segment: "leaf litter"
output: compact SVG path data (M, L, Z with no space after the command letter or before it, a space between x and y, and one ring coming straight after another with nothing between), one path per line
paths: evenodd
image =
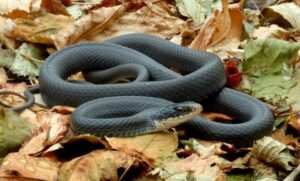
M6 109L1 109L0 130L1 160L0 173L1 180L160 180L286 180L296 180L299 173L300 148L299 137L300 130L299 71L299 17L300 1L272 1L264 2L256 0L241 1L219 0L141 0L137 1L79 0L31 0L10 2L6 0L1 0L0 5L0 90L11 90L21 93L28 87L36 83L39 70L45 58L57 50L72 44L85 41L102 42L109 38L128 33L141 32L155 35L187 47L214 53L221 57L228 74L227 85L261 99L267 103L273 111L276 119L272 136L257 140L253 147L241 148L225 143L192 139L188 138L180 131L168 131L127 138L105 137L101 138L91 135L74 135L69 127L70 115L75 108L60 106L48 109L35 105L19 113ZM18 105L24 101L12 96L1 96L1 101L11 105ZM212 120L221 119L230 121L230 115L215 113L205 113L204 116ZM75 79L81 79L81 75L73 75Z

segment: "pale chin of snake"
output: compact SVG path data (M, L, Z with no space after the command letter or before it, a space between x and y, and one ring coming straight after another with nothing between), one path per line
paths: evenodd
M159 121L158 120L154 120L154 123L156 128L152 131L150 132L154 132L166 130L174 127L180 124L191 120L197 116L201 113L203 109L201 105L199 103L199 105L194 107L195 111L192 112L187 114L174 117L166 118L168 119L163 119Z

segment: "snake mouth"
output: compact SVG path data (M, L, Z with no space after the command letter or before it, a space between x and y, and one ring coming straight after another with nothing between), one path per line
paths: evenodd
M173 104L168 106L169 109L172 109L172 114L165 118L154 120L155 130L152 132L159 131L169 129L174 127L178 125L188 121L192 119L201 113L203 109L201 105L197 103L191 102L182 102L184 103L179 103Z

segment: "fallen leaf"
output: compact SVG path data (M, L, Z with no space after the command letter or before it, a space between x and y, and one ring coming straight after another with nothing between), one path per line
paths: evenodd
M24 11L28 13L32 12L36 12L40 10L41 0L17 0L13 2L12 4L10 0L1 0L0 3L0 15L4 15L12 12L17 10L22 11Z
M47 157L51 157L57 159L57 160L68 161L74 158L81 156L97 149L101 149L110 148L110 147L107 142L103 139L102 138L90 135L81 135L77 136L71 135L66 135L65 138L58 143L54 144L44 151L42 155Z
M299 133L300 133L300 113L296 114L292 116L291 117L290 119L289 117L288 124L292 127Z
M129 167L135 167L138 165L134 158L123 152L117 151L112 151L96 150L94 151L65 163L62 165L59 171L59 175L58 180L64 181L69 180L75 181L90 180L105 180L117 181L121 178L118 174L118 169L122 168L125 170L129 169Z
M40 111L36 113L36 117L35 117L37 125L40 129L40 130L36 132L33 136L24 143L19 151L20 153L30 155L35 155L40 153L46 148L56 143L62 139L63 138L64 138L68 131L70 119L70 117L66 115L62 115L54 112L46 111Z
M120 150L132 155L139 156L151 166L157 166L162 164L167 161L173 160L177 160L177 155L176 157L175 151L178 146L178 139L176 133L166 132L157 132L159 133L147 134L134 137L122 138L113 137L109 138L106 138L111 147L114 149Z
M10 68L12 65L14 61L15 57L15 52L13 50L9 49L1 49L0 47L0 66L3 67Z
M287 146L275 140L270 137L264 137L264 138L257 140L253 147L252 154L253 156L257 158L273 165L276 165L286 170L286 171L290 171L292 170L294 165L298 165L298 160L291 155Z
M68 45L76 42L82 39L91 33L99 32L99 33L104 29L116 18L123 14L127 8L128 4L123 4L123 5L112 7L107 7L109 8L104 7L96 10L91 11L91 13L78 19L75 23L65 26L65 28L61 30L55 35L52 36L52 39L57 49L60 49Z
M0 25L1 23L0 30L0 43L2 43L7 47L11 49L14 49L16 47L16 43L15 39L8 37L7 35L9 32L10 31L14 28L14 24L12 20L11 19L0 16Z
M6 178L6 179L13 180L31 180L29 179L35 180L39 180L56 181L58 177L58 172L60 164L59 162L51 160L52 159L40 157L42 158L40 158L27 156L28 155L23 155L19 153L12 153L5 157L0 168L0 179L2 180Z
M105 30L104 28L102 33L98 32L98 35L93 37L89 37L88 40L98 41L101 42L110 38L126 34L133 33L145 33L150 34L161 37L167 39L171 39L176 35L187 29L188 29L186 22L177 17L169 15L165 9L158 5L150 3L145 3L147 4L136 11L132 12L126 12L112 23Z
M31 130L33 129L33 125L32 125L25 121L20 118L17 113L9 109L0 109L0 157L4 157L5 156L10 152L17 151L25 139L31 134Z
M201 27L199 33L195 39L194 39L189 47L199 50L205 50L209 47L215 46L219 44L226 44L229 42L236 40L240 40L242 35L243 30L243 26L244 14L239 8L238 4L235 4L228 6L228 0L223 0L222 3L223 7L222 12L216 10L212 16L206 19L205 23Z
M294 77L294 69L297 57L297 53L300 48L300 44L296 43L292 43L285 41L271 38L269 39L260 39L251 41L246 45L245 50L243 65L243 74L244 72L243 80L240 87L243 90L250 90L251 94L256 97L263 99L272 103L276 102L278 97L281 98L287 95L288 91L296 84Z
M7 83L8 77L4 68L0 68L0 89L4 87L3 86ZM1 57L1 55L2 54L0 52L0 55ZM1 60L1 58L0 58L0 62ZM0 51L1 52L1 49L0 50Z
M291 105L293 110L296 111L300 111L300 102L299 98L300 86L300 68L297 68L294 73L294 77L296 82L297 82L296 86L295 86L291 88L286 96L287 96L287 102Z
M226 59L224 64L225 66L226 76L227 78L226 85L230 87L237 87L240 83L242 79L242 74L238 68L238 66L240 62L238 60L232 59Z
M300 149L300 144L298 140L298 138L296 138L289 134L286 134L284 130L282 129L278 129L272 132L272 138L275 140L279 141L284 144L286 145L290 145L295 147L299 147Z
M61 0L42 0L41 6L45 9L47 10L47 12L54 14L61 14L66 15L68 16L69 14L67 10L66 9L66 8Z
M48 13L42 13L44 14L29 15L25 17L27 18L17 18L13 20L14 24L14 28L12 30L9 34L10 37L19 37L29 42L35 43L46 44L53 44L51 37L55 35L61 30L74 22L74 18L62 15L56 15Z
M210 156L209 158L203 159L198 156L199 155L193 154L187 158L174 162L167 163L163 168L158 168L149 173L153 175L159 174L160 178L161 178L167 181L172 181L179 177L182 180L187 180L188 178L192 180L211 180L220 181L225 180L226 176L225 175L222 171L217 165L217 162L218 164L220 158L216 156Z
M39 71L44 59L45 59L45 54L41 48L35 45L26 43L23 43L19 48L16 53L16 56L11 66L10 65L10 70L15 74L22 76L36 77L39 75Z
M253 38L258 39L274 38L286 40L288 38L289 34L286 30L278 26L278 25L273 24L268 27L265 27L261 26L254 30L253 34L252 35Z
M263 15L267 18L272 19L268 21L280 21L278 18L278 16L280 16L286 21L295 29L300 29L300 21L298 17L300 16L300 7L296 5L297 4L290 2L292 3L284 3L276 5L271 6L267 8L263 11ZM275 12L275 16L274 14Z
M192 18L192 19L196 25L200 25L204 22L206 18L213 14L213 11L216 9L221 9L222 5L221 4L221 0L175 0L175 1L180 13L184 16Z

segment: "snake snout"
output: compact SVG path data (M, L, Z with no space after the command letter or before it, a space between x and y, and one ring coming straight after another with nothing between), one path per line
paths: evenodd
M161 130L168 129L190 120L197 116L201 111L202 113L202 107L200 104L193 102L184 102L180 103L174 103L158 109L155 116L153 118L155 124L156 130L155 128L156 131Z

